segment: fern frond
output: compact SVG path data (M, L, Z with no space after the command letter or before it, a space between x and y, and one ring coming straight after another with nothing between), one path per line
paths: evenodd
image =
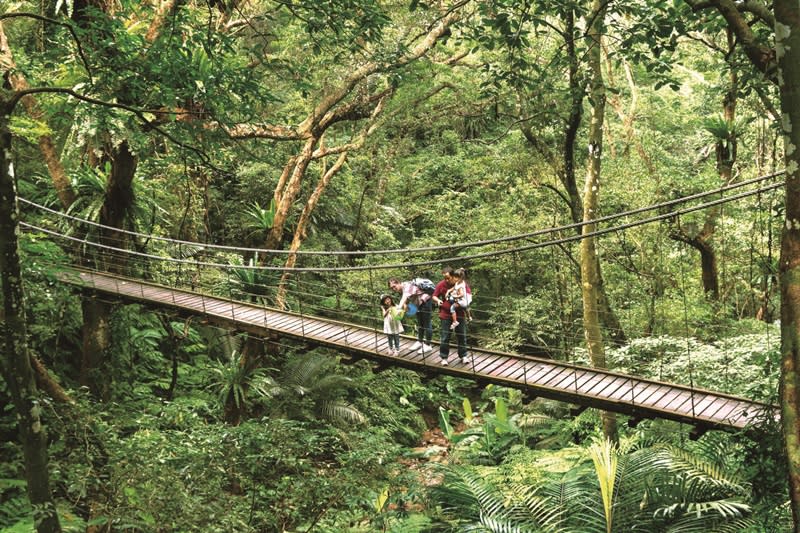
M340 400L322 402L319 407L319 411L323 418L334 421L336 420L351 424L362 424L366 423L367 419L365 415L353 405Z

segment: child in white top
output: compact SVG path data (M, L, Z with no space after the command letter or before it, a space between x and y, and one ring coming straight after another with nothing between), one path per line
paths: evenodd
M380 301L384 322L384 331L387 335L387 343L391 354L395 356L399 355L399 346L400 334L405 331L401 321L405 313L404 309L398 306L395 306L392 296L388 295L382 295Z
M459 307L465 312L465 317L468 312L468 307L471 302L471 297L466 288L465 271L462 267L453 271L450 275L456 283L446 292L445 299L449 301L452 321L450 328L454 330L459 324L457 317L457 310Z

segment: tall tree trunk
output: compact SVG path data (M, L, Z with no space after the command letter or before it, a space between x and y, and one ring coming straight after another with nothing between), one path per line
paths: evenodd
M54 141L50 135L41 135L38 139L39 147L44 161L49 171L53 185L64 209L69 208L75 199L75 193L57 152ZM8 81L11 88L16 91L22 91L30 88L28 82L17 68L1 22L0 20L0 62L5 70L9 70ZM44 121L44 115L34 96L29 94L22 98L22 103L31 119L37 121Z
M300 248L307 235L308 226L311 220L311 216L319 201L334 175L342 168L348 156L348 152L341 153L335 163L331 168L326 170L321 177L314 191L308 199L298 222L290 248L290 252L285 263L286 270L281 277L278 293L276 299L276 306L281 309L285 309L286 287L289 278L291 274L291 269L295 266L297 258L297 252Z
M19 419L19 433L23 451L28 496L33 507L36 530L40 533L60 532L61 528L50 490L48 469L47 438L41 418L41 408L30 356L26 318L26 307L18 252L19 218L15 182L9 158L11 151L11 136L8 123L13 106L7 101L0 100L0 274L2 278L2 288L4 316L3 325L3 351L2 372L9 389Z
M782 374L780 395L783 433L788 462L789 490L794 522L794 532L800 532L800 200L800 4L795 0L776 0L774 4L776 23L776 55L779 66L778 78L781 97L782 118L781 123L784 134L786 179L785 207L786 219L782 237L780 267L781 293L781 330Z
M313 136L305 142L300 154L290 158L291 172L285 186L278 195L276 190L276 211L273 220L273 225L266 239L265 245L266 249L280 249L285 225L290 213L290 209L300 191L305 172L311 160L315 148L319 140L318 136Z
M574 10L568 9L566 16L565 40L569 62L568 76L569 80L570 102L570 110L566 126L563 142L563 173L561 177L562 184L566 189L569 201L569 205L572 221L576 223L581 221L583 217L583 207L577 184L575 165L575 148L577 136L583 117L583 104L586 87L579 77L579 63L575 44L578 37L575 27L575 15Z
M565 132L563 147L563 172L561 176L562 184L567 191L571 216L574 223L584 221L584 208L577 184L575 165L575 149L578 130L581 124L583 116L583 102L586 89L584 83L580 81L578 59L575 45L575 41L578 37L575 31L574 18L574 11L569 10L566 16L566 44L569 57L569 80L571 100L570 111ZM597 274L596 285L599 320L615 345L620 346L626 343L626 336L620 322L609 301L606 294L602 272L598 258L594 267ZM579 227L576 232L582 233Z
M82 301L83 321L82 335L83 341L82 346L83 350L80 380L96 398L106 401L111 399L112 383L111 360L111 346L112 342L110 318L115 306L89 292ZM111 162L111 171L101 212L99 223L112 229L104 228L100 236L101 244L125 249L127 240L126 234L113 228L123 228L126 217L134 203L133 189L132 184L137 166L137 160L131 152L127 142L123 141L117 149L109 152L108 156ZM113 273L125 274L128 262L118 254L113 254L106 264L97 266Z
M703 285L704 293L709 299L715 302L719 301L720 297L718 261L714 240L718 223L722 213L722 206L715 206L708 209L702 229L693 235L680 228L671 236L675 239L687 243L700 253L701 267L701 277ZM729 65L729 85L722 102L723 106L722 115L724 121L727 125L725 132L716 132L715 150L717 171L722 185L729 185L733 180L733 167L736 161L738 142L735 126L735 115L737 102L738 84L738 77L733 65ZM728 51L728 56L732 56L736 42L733 32L729 28L727 33Z
M586 177L583 195L583 221L587 222L597 218L598 213L605 102L606 97L601 65L601 38L604 27L606 4L604 0L593 0L590 16L590 25L587 33L589 65L591 70L591 79L589 97L591 108L591 120L589 128L588 156ZM601 328L598 303L600 295L598 288L600 276L599 261L596 250L596 236L585 236L581 241L581 279L583 302L583 316L584 330L591 363L596 368L607 368ZM601 413L604 436L613 443L618 442L616 417L613 413L605 411ZM596 231L596 223L586 223L582 230L584 235Z

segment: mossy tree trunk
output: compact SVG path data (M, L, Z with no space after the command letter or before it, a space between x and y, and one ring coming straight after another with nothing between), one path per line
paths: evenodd
M776 56L779 65L778 80L780 90L782 114L781 124L784 137L786 166L785 223L782 237L780 266L781 292L781 326L782 376L780 393L783 431L788 462L789 488L795 531L800 533L800 374L800 279L800 149L800 61L800 4L795 0L776 0L774 7L775 16Z
M598 217L599 194L603 137L603 128L606 96L601 66L601 41L607 5L604 0L593 0L589 18L590 25L587 32L588 54L591 77L589 97L591 110L591 119L589 129L588 156L586 177L583 195L583 222L592 221ZM607 368L599 313L600 307L600 270L596 247L596 236L586 236L597 229L597 223L585 223L582 232L584 237L581 241L581 281L583 300L583 313L584 331L590 358L593 366L597 368ZM604 435L610 442L618 442L616 418L612 412L602 412L602 418Z
M530 145L551 161L566 194L558 193L567 203L571 219L575 224L583 221L583 200L580 193L576 173L575 154L578 135L584 117L584 103L587 85L585 76L581 75L579 53L576 43L580 37L580 32L575 23L575 7L567 7L563 15L565 25L562 35L568 60L568 74L570 101L569 113L564 122L564 133L558 158L539 140L535 131L529 126L522 126L521 131ZM614 345L621 346L627 342L627 338L620 322L607 296L599 260L595 268L597 275L596 281L598 317L610 340ZM580 235L582 231L580 226L575 231Z
M2 375L8 386L18 417L18 428L23 451L28 496L33 507L36 530L40 533L61 532L61 527L50 490L48 469L47 438L41 416L41 408L29 351L25 301L18 250L19 218L15 182L11 165L11 135L9 131L9 118L16 100L12 98L4 99L0 94L0 274L2 278L2 288L4 319L2 323L3 331L3 346Z

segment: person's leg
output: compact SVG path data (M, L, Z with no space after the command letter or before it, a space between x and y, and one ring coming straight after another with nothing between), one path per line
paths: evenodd
M456 338L457 342L457 352L460 359L462 363L466 362L468 357L467 344L467 335L466 320L462 320L459 324L455 329Z
M440 326L440 338L439 355L442 360L445 361L448 359L449 355L450 338L452 333L452 329L450 327L451 322L450 319L442 319Z
M453 302L451 305L451 329L455 329L459 324L457 313L459 306L457 302Z
M433 332L432 323L432 301L430 299L419 307L418 314L420 318L420 328L422 332L420 339L422 341L429 346L431 344Z

